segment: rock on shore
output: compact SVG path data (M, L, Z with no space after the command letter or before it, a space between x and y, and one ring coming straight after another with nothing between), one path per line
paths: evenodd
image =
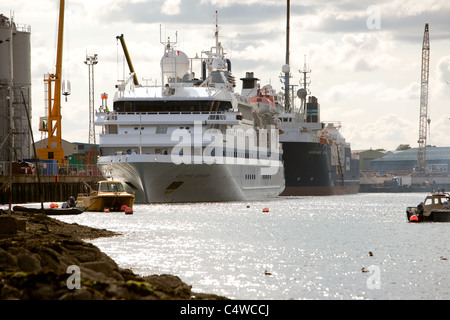
M211 294L195 293L191 291L191 286L184 283L177 276L169 275L155 275L143 277L134 274L131 270L119 268L113 260L95 246L82 240L101 237L118 236L118 234L107 230L92 228L75 224L68 224L42 214L35 214L14 212L11 216L0 211L0 299L41 300L113 300L117 299L130 300L208 299L213 300L221 300L226 298Z

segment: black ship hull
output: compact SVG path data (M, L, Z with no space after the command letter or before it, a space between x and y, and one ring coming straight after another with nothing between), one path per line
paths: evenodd
M345 152L341 153L343 156L332 162L332 146L325 143L299 142L282 142L283 146L283 158L285 171L286 187L281 196L332 195L354 194L359 192L359 159L352 159L350 147L345 146Z

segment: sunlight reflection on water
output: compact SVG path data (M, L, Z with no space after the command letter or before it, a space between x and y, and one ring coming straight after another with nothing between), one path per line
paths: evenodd
M343 196L315 197L291 197L265 201L216 203L135 205L133 215L126 215L120 212L108 213L87 212L77 216L63 216L60 220L121 232L121 236L110 238L97 239L90 241L112 258L123 268L131 268L136 274L146 275L167 273L177 275L186 283L193 286L193 291L219 294L235 299L450 299L450 281L448 275L450 256L449 249L449 224L441 223L409 224L406 219L405 206L415 205L424 199L424 194L407 194L363 194ZM368 289L368 279L373 274L360 271L372 265L379 267L381 284L380 289ZM271 210L267 213L261 212L265 206ZM449 260L440 260L441 255ZM373 256L368 256L369 251L373 252Z

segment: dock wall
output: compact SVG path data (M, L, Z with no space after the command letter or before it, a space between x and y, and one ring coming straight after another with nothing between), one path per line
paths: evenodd
M84 181L92 187L94 187L95 183L101 180L105 180L103 176L45 176L41 177L41 183L39 183L36 176L25 175L21 176L13 176L12 189L11 187L12 204L39 202L41 201L41 193L43 202L60 202L67 201L71 195L76 198L79 193L87 192L86 188L83 182ZM10 193L9 182L0 192L0 204L9 204L10 198ZM0 176L0 185L1 187L8 178L7 176Z

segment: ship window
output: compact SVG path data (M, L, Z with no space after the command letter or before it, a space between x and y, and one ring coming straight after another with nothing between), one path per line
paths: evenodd
M125 112L132 112L133 110L133 103L129 101L126 101L124 104Z
M232 109L231 102L227 101L205 100L195 100L187 102L186 100L177 101L173 100L153 100L149 101L116 101L114 104L114 110L118 112L211 112L224 111Z
M102 183L101 186L100 190L103 191L124 191L123 187L121 183Z
M117 125L107 125L106 128L107 128L107 132L110 134L116 134L118 133L118 129Z
M167 132L168 127L166 126L157 126L156 130L156 134L166 134Z

